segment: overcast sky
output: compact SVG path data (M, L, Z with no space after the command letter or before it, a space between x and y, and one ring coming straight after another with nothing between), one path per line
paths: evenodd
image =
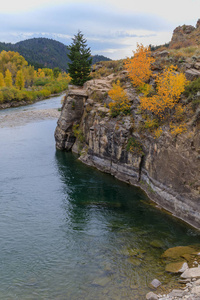
M136 47L137 43L143 43L145 46L151 44L156 45L163 44L170 41L173 31L177 26L185 24L195 26L197 21L200 16L200 0L139 0L77 0L25 0L6 0L1 4L0 17L1 22L0 31L0 41L13 43L33 37L43 37L52 38L61 42L67 45L71 44L71 39L80 29L87 40L88 46L90 46L92 54L101 54L114 59L118 59L132 56L132 52Z

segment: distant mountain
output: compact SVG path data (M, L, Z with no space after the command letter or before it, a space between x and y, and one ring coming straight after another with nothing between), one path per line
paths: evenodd
M96 56L92 56L92 64L96 64L97 62L104 61L110 61L112 60L102 55L94 55Z
M17 52L21 55L27 60L29 64L34 65L36 68L41 67L46 67L53 68L58 67L66 72L68 65L69 59L67 56L68 50L66 46L60 42L56 41L52 39L44 38L33 38L13 44L9 43L0 43L0 52L3 50L9 51L13 51ZM110 59L101 55L92 56L93 64L94 64L100 61L105 61Z

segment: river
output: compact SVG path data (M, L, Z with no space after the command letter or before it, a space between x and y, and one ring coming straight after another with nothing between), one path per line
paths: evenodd
M200 236L199 232L158 209L154 206L140 189L128 185L83 164L71 153L64 153L55 149L54 132L57 120L52 119L33 120L17 125L0 127L0 280L0 299L6 300L21 299L46 299L73 300L84 299L88 300L105 299L145 299L145 295L149 290L148 284L155 278L159 279L163 284L168 282L173 284L176 277L164 272L165 265L160 257L164 250L170 247L200 243ZM0 115L4 116L21 112L59 107L61 96L27 106L1 111ZM130 256L131 252L136 254Z

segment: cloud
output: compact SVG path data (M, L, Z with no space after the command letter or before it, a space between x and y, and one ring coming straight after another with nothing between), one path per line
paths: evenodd
M24 13L0 14L1 20L6 26L6 30L40 31L73 34L79 29L84 31L84 28L89 33L93 33L94 35L95 30L102 33L110 30L145 29L159 31L169 29L169 24L162 19L154 15L133 13L129 14L109 9L105 6L90 5L90 8L82 4L69 4L71 5L56 6L52 6Z
M123 49L126 47L131 47L131 43L137 39L140 41L147 38L153 38L163 32L172 31L172 25L165 20L154 14L134 12L128 12L117 10L113 7L104 4L100 5L93 3L89 5L81 3L73 3L56 5L52 5L26 12L19 12L7 14L0 14L1 21L0 34L0 41L14 42L28 38L41 36L53 38L66 44L70 44L73 36L80 29L90 44L92 52L100 51L101 52L106 51L111 54L110 48L114 51L118 49Z

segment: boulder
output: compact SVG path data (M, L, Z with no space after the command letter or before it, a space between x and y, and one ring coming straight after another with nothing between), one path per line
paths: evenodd
M200 77L200 71L199 71L195 69L189 69L185 71L186 78L189 80L194 80Z
M196 68L194 69L200 70L200 62L196 62L194 66Z
M180 257L185 254L190 254L194 252L194 248L187 246L179 246L171 248L167 249L163 254L162 257L166 258L170 258L175 259Z
M167 50L163 50L163 51L156 53L156 55L161 57L165 57L169 55L169 52Z
M158 298L158 297L155 293L151 292L150 292L146 295L146 299L149 300L157 300Z
M193 268L187 269L182 275L181 273L181 278L192 278L190 279L195 278L200 278L200 268L196 267L197 268Z
M191 291L191 293L199 296L200 298L200 286L194 286Z
M150 287L151 286L156 289L161 285L161 282L159 280L155 279L150 283Z
M182 298L183 297L185 292L183 290L173 289L175 290L171 290L173 291L169 293L169 296L172 297L178 297Z

